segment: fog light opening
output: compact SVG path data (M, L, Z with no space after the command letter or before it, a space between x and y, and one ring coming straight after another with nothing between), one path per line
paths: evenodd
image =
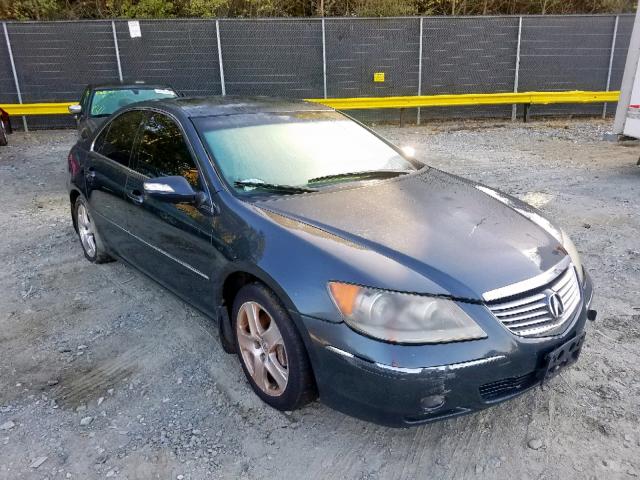
M445 395L429 395L431 396L423 397L420 401L420 405L423 411L428 412L432 412L439 409L443 407L445 403Z

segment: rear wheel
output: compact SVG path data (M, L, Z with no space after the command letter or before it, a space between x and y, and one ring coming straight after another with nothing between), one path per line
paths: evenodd
M239 291L235 299L233 309L233 318L236 347L245 375L256 394L266 403L279 410L293 410L316 398L315 384L307 353L301 338L287 312L273 292L260 283L254 283L245 286Z
M104 263L114 260L107 253L89 211L85 201L79 196L75 203L75 215L77 230L85 257L90 261L94 263Z

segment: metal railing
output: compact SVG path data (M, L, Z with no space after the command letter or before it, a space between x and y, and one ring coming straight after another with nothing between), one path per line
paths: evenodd
M390 108L417 108L411 112L420 123L421 108L439 106L468 108L430 109L422 118L454 115L467 116L486 115L516 118L516 104L543 105L573 103L587 106L557 107L536 107L536 113L585 113L607 115L607 99L602 107L589 107L586 101L512 101L502 97L485 97L527 91L563 92L577 90L605 92L619 88L633 19L630 15L561 16L444 17L287 19L196 19L140 20L141 36L133 37L126 20L59 22L3 22L4 42L0 42L0 104L57 102L79 97L84 84L132 80L169 84L187 95L260 95L326 99L343 103L353 98L367 97L352 104L366 120L386 119ZM56 124L57 120L45 118L48 107L36 107L34 125ZM397 107L390 98L411 98L411 106ZM372 107L370 97L382 98Z
M318 103L340 110L387 109L430 107L520 104L529 105L540 105L570 103L596 103L617 101L620 91L568 91L564 92L535 92L472 94L450 94L419 96L367 97L320 99L307 99L307 101Z
M306 101L325 105L338 110L397 109L401 109L401 123L403 123L402 110L409 108L491 105L514 105L521 104L525 106L523 119L527 121L528 110L531 105L538 105L580 103L604 103L617 101L620 91L567 91L565 92L531 92L509 93L439 95L417 96L371 97L306 99ZM69 114L68 107L77 102L57 103L11 104L0 104L1 108L11 115L19 116Z

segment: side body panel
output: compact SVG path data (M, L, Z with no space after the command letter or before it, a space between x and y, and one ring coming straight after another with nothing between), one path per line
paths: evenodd
M186 204L173 204L145 195L143 185L144 181L151 177L143 164L141 143L147 131L155 132L159 126L155 125L148 128L144 126L136 143L133 158L132 171L128 178L125 190L126 229L130 237L125 255L127 260L170 289L188 300L201 310L213 315L217 304L212 283L221 270L222 256L212 245L211 236L214 215L211 206L209 188L199 164L196 171L190 170L186 174L200 177L200 188L205 194L207 201L201 206ZM170 150L166 149L158 154L166 156L167 163L173 161ZM152 122L158 112L149 111L146 122ZM198 162L191 146L188 151L194 162ZM160 176L167 173L158 171L154 176ZM169 170L172 164L165 164ZM186 138L183 133L182 142Z
M85 193L95 222L102 236L110 249L121 255L126 254L126 246L129 240L125 227L126 223L126 212L125 189L129 172L130 150L113 151L106 149L102 149L98 143L104 140L102 135L112 134L108 131L114 123L110 123L97 137L88 153L84 167L85 182L86 188ZM131 139L131 145L137 133L142 115L137 115L129 120L127 125L122 126L119 136ZM113 120L118 121L119 117ZM111 158L105 154L109 154Z

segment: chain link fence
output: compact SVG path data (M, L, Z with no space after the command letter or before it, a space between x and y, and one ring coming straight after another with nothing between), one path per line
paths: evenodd
M299 98L318 98L323 96L323 83L322 26L321 21L289 20L256 20L224 20L219 23L226 94L247 96L256 95L263 95Z
M170 85L186 95L262 95L303 98L511 92L516 91L611 90L620 88L634 15L571 15L567 16L534 16L284 19L183 19L139 21L141 36L133 35L128 21L6 22L1 26L4 38L0 40L0 103L76 101L86 84L139 80ZM427 108L404 111L405 121L458 117L512 117L512 106L474 106ZM532 106L531 114L545 115L598 114L614 113L615 105L573 105ZM72 127L70 116L30 117L26 124L31 128ZM354 116L369 122L398 121L400 112L392 110L350 111ZM16 128L23 126L14 118Z

